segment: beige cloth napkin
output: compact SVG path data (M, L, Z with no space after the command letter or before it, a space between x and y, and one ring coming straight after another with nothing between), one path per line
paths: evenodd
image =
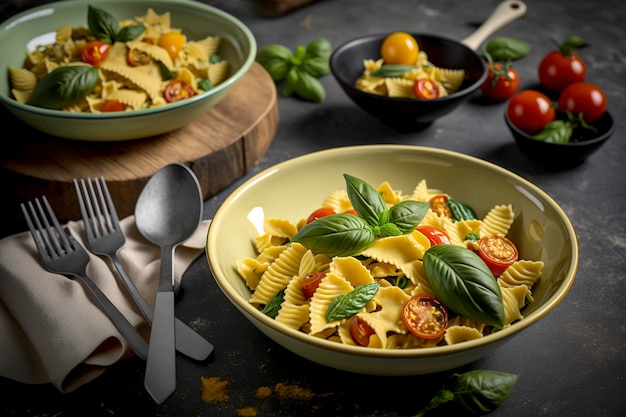
M63 392L70 392L101 375L110 366L134 354L97 302L79 281L47 272L41 265L41 261L29 231L0 239L0 375L24 383L51 383ZM158 284L160 261L160 248L144 239L135 226L134 217L130 216L120 221L127 242L118 255L127 273L149 304L153 306ZM86 273L148 341L149 327L128 293L109 260L89 253L91 258ZM174 265L175 278L179 283L184 271L204 250L209 221L202 221L194 235L176 249ZM73 236L86 247L83 239L84 229L82 221L73 221L66 224Z

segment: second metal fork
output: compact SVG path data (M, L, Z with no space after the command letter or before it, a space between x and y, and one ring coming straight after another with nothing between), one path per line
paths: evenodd
M153 309L146 301L126 272L119 260L118 253L125 244L125 238L121 229L118 216L106 183L103 178L93 180L89 179L74 180L80 209L84 224L88 244L91 251L95 254L108 257L118 271L124 285L139 308L148 324L152 324ZM210 355L214 348L210 343L180 320L175 318L176 348L179 352L193 359L200 361L204 360Z
M136 354L145 361L148 353L148 344L115 306L91 279L87 276L86 269L89 262L89 256L83 247L71 236L67 234L58 221L45 195L42 199L46 209L46 213L39 200L35 198L35 204L28 202L28 210L25 204L21 204L22 211L38 251L42 258L44 268L50 272L78 278L91 292L113 323Z

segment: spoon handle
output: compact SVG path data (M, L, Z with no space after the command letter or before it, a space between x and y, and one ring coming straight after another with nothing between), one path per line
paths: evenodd
M173 287L173 247L163 247L161 253L161 267L159 284L155 304L149 343L144 386L147 391L158 404L162 404L174 391L176 387L176 355L174 307L175 303Z

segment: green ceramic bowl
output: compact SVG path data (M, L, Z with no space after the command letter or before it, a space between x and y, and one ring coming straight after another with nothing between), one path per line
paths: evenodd
M238 19L214 7L188 0L99 0L96 5L121 20L145 14L149 7L158 13L171 12L172 27L181 28L190 40L212 35L224 38L219 54L230 63L230 74L227 80L215 88L186 100L151 109L101 114L77 114L40 108L19 103L10 97L8 78L8 66L21 67L27 48L36 46L43 39L49 39L59 27L65 25L86 26L88 5L95 3L91 0L74 0L51 3L34 8L13 17L0 25L0 52L4 58L0 62L0 74L5 74L0 80L0 101L13 115L29 125L48 134L70 139L90 141L119 141L149 137L177 129L198 118L224 98L229 91L248 70L254 61L256 54L256 41L250 30Z
M215 280L225 295L252 324L278 344L307 359L333 368L359 373L379 375L409 375L439 372L465 365L489 354L500 347L506 353L506 342L547 315L564 297L573 283L578 264L579 251L575 231L566 214L550 196L526 180L496 165L468 156L440 149L398 145L371 145L339 148L314 153L283 162L256 175L234 191L217 211L208 232L206 254ZM375 186L386 180L395 188L409 194L421 179L426 179L429 187L443 190L458 200L471 205L482 216L496 204L512 204L517 217L508 235L518 246L522 258L544 261L543 275L533 288L534 302L522 310L524 318L511 326L482 338L453 345L429 348L388 350L345 345L314 337L287 327L265 315L248 302L250 292L236 270L235 260L256 255L253 247L256 230L246 216L256 207L261 207L266 216L288 218L295 222L317 209L329 192L345 188L343 173L356 176Z

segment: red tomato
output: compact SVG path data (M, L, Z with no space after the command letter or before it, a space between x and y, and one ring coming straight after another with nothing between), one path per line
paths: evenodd
M416 336L423 339L436 339L442 337L448 325L448 313L446 308L436 297L426 294L419 294L410 298L404 305L402 317L404 323L410 332Z
M415 81L414 86L414 91L417 97L423 99L433 99L439 97L439 90L436 85L431 79L427 78L422 78Z
M136 48L129 48L127 55L127 61L129 65L135 67L145 65L150 63L152 59L147 53Z
M170 103L178 101L189 98L196 95L196 92L185 81L179 80L171 80L167 85L164 90L163 95L166 101Z
M553 92L558 92L564 89L566 86L575 82L584 81L586 76L586 66L583 60L579 56L574 53L565 54L558 49L547 54L542 60L538 68L538 74L541 85L547 90Z
M317 271L316 272L312 272L308 274L303 278L302 282L301 287L303 294L307 299L311 298L317 289L321 281L326 275L326 273Z
M97 67L107 58L110 50L110 45L104 42L98 40L94 40L87 43L81 52L81 59L82 61L91 65Z
M447 204L448 197L444 195L438 195L433 197L429 201L431 210L441 216L451 217L451 212Z
M514 243L507 238L502 236L493 235L482 237L479 241L479 249L478 254L480 257L487 265L495 277L499 276L513 263L518 260L519 255L518 250Z
M555 119L556 115L555 109L550 99L543 93L533 90L522 90L510 99L507 109L507 114L511 123L526 133L533 134L537 133L542 130L544 126Z
M581 113L585 122L592 123L601 117L605 112L607 105L607 99L603 90L596 85L586 82L577 82L567 86L561 93L558 100L558 107L560 111L572 113L575 117Z
M362 346L368 346L371 335L375 334L375 332L370 325L358 316L353 316L350 327L350 331L352 338L357 345Z
M333 208L327 207L323 207L316 210L312 213L309 216L306 221L307 224L319 218L324 217L331 215L336 214L336 212Z
M352 214L358 216L358 212L357 214L356 210L352 209L348 209L350 210L345 211L345 213L350 214Z
M123 111L126 109L126 105L118 100L108 100L103 103L103 104L100 110L102 112L112 112Z
M496 62L488 65L489 70L488 77L482 85L481 90L485 96L495 101L501 102L507 100L518 90L520 82L518 73L515 69L508 65L503 66L500 62Z
M450 244L451 242L448 234L444 231L436 227L428 225L421 225L416 228L416 230L423 234L423 235L427 237L430 242L431 246L439 244Z

